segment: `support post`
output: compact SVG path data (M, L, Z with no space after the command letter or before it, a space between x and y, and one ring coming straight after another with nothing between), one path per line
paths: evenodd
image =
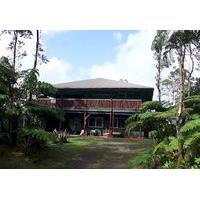
M90 114L87 114L85 111L84 114L84 133L86 133L87 123L87 119L89 118Z

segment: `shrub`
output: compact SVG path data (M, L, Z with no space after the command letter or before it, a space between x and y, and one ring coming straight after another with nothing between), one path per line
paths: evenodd
M56 139L54 135L52 133L44 131L43 129L33 128L22 128L19 132L19 145L22 147L26 154L29 154L38 151L41 147L46 145L46 144L50 142L54 142Z
M163 168L168 169L175 169L176 167L176 163L172 161L168 161L164 164Z
M174 164L177 159L178 147L178 141L176 137L169 137L167 138L155 146L153 151L152 152L152 159L155 164L153 164L159 167L164 168L173 162ZM170 166L172 166L171 164Z

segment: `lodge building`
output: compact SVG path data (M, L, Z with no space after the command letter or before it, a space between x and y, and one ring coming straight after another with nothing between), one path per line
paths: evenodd
M126 80L115 81L107 79L99 78L94 79L84 80L65 83L55 84L54 86L57 90L54 104L59 107L63 109L65 113L65 121L62 126L66 127L74 133L79 134L83 128L88 134L96 132L96 133L101 134L106 131L125 134L125 120L130 116L135 113L139 111L139 108L142 102L147 101L151 101L153 94L153 88L135 84L130 83Z

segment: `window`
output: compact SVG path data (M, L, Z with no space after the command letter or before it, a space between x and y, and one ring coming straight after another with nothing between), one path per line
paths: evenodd
M96 120L95 126L97 127L101 127L102 129L103 125L103 118L101 117L97 117L95 118Z
M119 128L124 128L125 126L125 120L122 118L115 118L114 121L114 127Z
M88 119L90 120L89 121L88 126L91 127L103 128L103 117L92 117Z
M96 118L92 117L90 118L89 119L89 126L91 127L95 127L95 119Z

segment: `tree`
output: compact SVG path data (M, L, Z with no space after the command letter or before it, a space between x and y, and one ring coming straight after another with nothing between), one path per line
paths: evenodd
M17 131L16 133L18 126L18 117L19 111L18 106L18 102L17 102L15 97L16 97L18 92L17 88L13 87L13 86L17 81L18 75L19 74L14 71L13 67L9 62L8 58L4 57L3 56L0 60L0 76L1 92L0 90L1 99L4 100L1 108L4 114L5 119L3 120L7 120L8 118L8 129L10 144L15 145L16 143Z
M37 70L36 69L38 61L39 44L39 30L36 30L36 45L35 50L34 63L33 68L30 72L29 77L29 81L33 82L32 83L29 91L29 101L33 100L32 99L32 93L34 89L35 87L36 89L37 79L37 75L39 74ZM33 84L34 83L36 84Z
M40 96L46 97L50 96L55 95L56 91L56 88L51 85L50 83L38 81L37 88L37 95Z
M169 102L171 105L175 105L178 101L179 95L180 90L179 89L180 82L179 69L175 67L173 67L173 70L169 72L169 73L168 77L161 82L161 86L163 93L167 98ZM184 73L184 77L186 77L185 84L185 90L186 90L188 83L188 76L189 73L185 68ZM186 91L185 92L186 94Z
M156 35L153 40L151 48L154 53L154 58L156 61L157 62L155 66L157 70L157 74L155 78L156 78L156 85L158 92L158 99L160 103L161 101L161 95L162 97L161 90L161 73L163 69L166 64L166 58L163 53L164 53L164 49L168 38L168 31L162 30L158 30L160 31L157 31Z
M174 135L174 126L172 122L174 115L175 117L175 112L174 108L167 109L163 107L163 105L158 101L149 101L142 103L142 104L140 108L140 113L135 114L128 118L126 122L126 131L130 132L134 130L138 130L140 127L144 130L142 131L148 132L150 133L150 137L154 139L156 143L160 143L163 139L170 135Z
M26 71L25 76L24 82L24 86L27 91L28 94L27 95L28 97L26 98L30 101L32 101L32 97L34 95L32 94L37 95L38 81L39 72L37 68L38 64L47 63L48 61L48 60L44 54L44 49L43 51L42 44L40 42L40 31L38 30L36 30L36 37L35 50L34 61L33 68Z
M179 85L179 90L180 90L178 106L177 112L176 123L176 127L178 142L178 164L179 166L182 161L184 156L183 155L183 145L182 136L180 130L181 126L183 122L184 104L183 105L184 95L184 87L185 79L184 75L185 63L186 49L187 45L191 42L190 37L188 37L188 32L184 31L174 31L172 35L171 35L169 39L167 48L170 50L174 50L177 54L177 58L179 66L179 76L180 80Z
M186 54L188 51L188 49L191 50L190 48L191 46L189 45L193 44L198 43L199 37L199 33L195 31L185 31L180 30L178 31L174 31L170 37L168 41L166 46L166 50L169 52L173 51L177 56L178 66L179 64L179 96L177 112L176 121L176 128L178 143L178 163L177 161L178 166L180 165L183 160L184 156L183 141L182 134L180 131L181 126L183 125L185 120L184 117L184 106L185 86L185 79L186 81L185 74L185 68Z
M8 85L9 91L10 108L11 112L9 113L12 113L9 118L9 128L10 142L12 145L16 145L17 137L18 120L18 116L14 114L15 112L16 105L18 101L18 96L16 93L17 89L18 90L16 86L18 82L16 81L19 80L19 75L20 74L16 72L16 66L21 66L21 62L19 62L25 55L26 57L26 51L20 52L21 48L25 45L24 39L31 39L32 33L30 30L3 30L0 35L7 34L11 35L13 37L8 45L8 50L12 51L11 52L11 57L9 57L9 61L7 61L7 65L10 65L12 68L12 73L15 74L15 81L12 82Z
M14 69L14 71L17 65L21 66L21 63L16 62L21 59L25 56L27 55L25 50L22 52L20 51L25 44L24 38L25 39L31 39L33 34L32 35L32 31L28 30L5 30L1 32L0 36L4 34L8 34L11 35L12 38L9 44L8 45L8 50L12 51L11 52L10 62Z
M194 96L186 97L184 101L185 109L187 112L185 118L187 118L186 123L181 127L180 131L182 135L183 141L184 156L184 160L185 162L178 166L178 167L185 168L200 168L200 149L199 151L200 143L200 114L199 116L200 110L200 96L195 95L197 96ZM154 163L157 167L172 168L177 168L178 153L178 139L179 138L170 136L171 137L167 137L155 146L152 152L151 158ZM162 114L166 115L166 112Z

